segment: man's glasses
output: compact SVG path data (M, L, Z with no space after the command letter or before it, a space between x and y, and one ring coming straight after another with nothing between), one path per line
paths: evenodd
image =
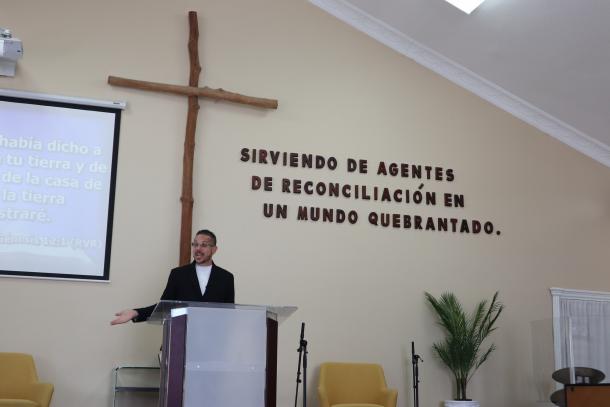
M216 246L212 243L196 243L194 242L190 245L194 248L210 248Z

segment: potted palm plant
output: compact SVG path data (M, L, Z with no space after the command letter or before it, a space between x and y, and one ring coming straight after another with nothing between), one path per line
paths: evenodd
M484 300L478 303L472 314L467 314L457 298L453 293L444 293L438 299L427 292L425 294L427 302L431 305L437 316L439 325L447 332L444 341L433 344L433 354L439 358L451 371L454 376L456 385L456 399L445 401L445 407L478 407L479 403L468 398L466 392L468 382L476 371L488 358L495 349L494 343L485 349L482 342L496 329L495 324L498 318L504 309L504 305L498 301L498 292L495 293L491 301Z

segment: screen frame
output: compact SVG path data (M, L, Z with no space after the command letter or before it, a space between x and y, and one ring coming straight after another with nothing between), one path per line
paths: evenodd
M107 199L108 208L106 224L103 271L103 275L93 275L62 273L45 273L21 270L4 270L0 264L0 277L36 278L41 279L88 281L101 282L110 282L110 268L115 197L120 133L121 115L122 111L127 105L123 102L108 102L86 99L65 97L6 90L0 90L0 101L13 103L46 106L62 108L93 111L114 114L114 124L112 146L112 153L110 166L109 189Z

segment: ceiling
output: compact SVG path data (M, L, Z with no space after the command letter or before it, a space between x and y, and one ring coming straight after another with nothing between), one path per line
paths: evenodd
M610 0L487 0L472 13L467 15L443 0L309 0L314 4L341 20L525 121L605 165L610 167L610 23Z

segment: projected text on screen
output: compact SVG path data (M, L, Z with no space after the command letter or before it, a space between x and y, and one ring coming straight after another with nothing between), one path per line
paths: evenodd
M39 277L108 280L115 176L120 110L64 103L37 101L0 97L0 273L6 275Z

